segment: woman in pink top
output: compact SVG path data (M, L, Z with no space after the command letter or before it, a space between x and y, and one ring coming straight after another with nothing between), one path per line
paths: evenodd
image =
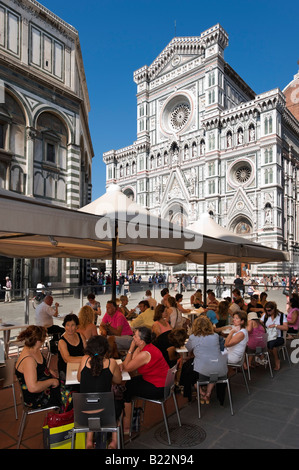
M134 396L140 396L145 398L158 399L164 397L164 387L169 367L160 350L155 345L151 344L152 338L151 330L145 327L141 327L136 330L129 350L124 362L120 365L121 369L130 372L138 371L139 375L135 376L129 381L126 382L126 390L124 394L125 406L124 429L124 433L129 432L131 417L131 401Z
M293 334L297 334L298 333L299 325L299 303L297 299L293 297L291 297L288 303L289 306L287 315L287 319L289 330L288 328L288 333Z
M154 323L152 327L152 331L156 336L157 337L161 334L172 329L168 321L168 317L166 313L166 308L163 304L159 304L156 308L153 320L154 320Z
M252 312L248 314L247 321L249 322L247 323L248 339L247 346L248 352L255 352L257 347L266 348L267 346L267 338L265 328L263 324L260 320L256 312ZM254 356L249 355L248 360L249 366L251 367L252 360ZM246 369L248 365L244 364L244 368Z

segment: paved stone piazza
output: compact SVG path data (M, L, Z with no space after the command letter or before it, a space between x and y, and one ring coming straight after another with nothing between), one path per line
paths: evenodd
M23 300L12 301L12 303L4 303L2 299L0 303L0 319L4 322L14 322L23 324L25 316L25 304ZM141 284L135 283L130 286L130 295L128 308L132 308L136 307L139 301L144 298L146 289L152 288L152 296L158 301L161 299L160 292L164 285L158 285L151 288L148 283L143 281ZM68 313L72 312L78 315L81 305L81 300L67 293L67 289L63 295L61 290L57 291L53 290L54 303L57 301L60 305L59 311L63 316ZM273 289L268 291L268 299L277 302L278 308L285 313L286 309L286 297L282 294L283 288ZM105 312L105 306L107 301L111 299L111 289L109 292L107 286L106 294L102 292L96 295L96 300L101 303L102 311L102 316ZM187 304L190 298L193 293L193 289L183 292L183 303ZM30 299L29 316L29 323L34 325L34 309ZM90 289L84 286L84 293L88 292L98 286L90 286ZM53 321L59 325L62 321L62 318L55 318ZM83 297L83 306L87 302L86 293ZM177 292L172 288L169 293L174 296ZM215 289L215 284L209 284L207 288ZM249 300L246 295L245 293L245 300ZM227 285L227 289L230 289L230 285ZM261 292L265 288L261 287Z

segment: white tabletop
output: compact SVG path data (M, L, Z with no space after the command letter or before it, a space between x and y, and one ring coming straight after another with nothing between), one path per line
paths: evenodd
M80 363L73 363L69 362L68 364L67 362L66 381L66 385L71 385L78 384L80 383L77 378L77 374L79 367ZM126 381L131 379L131 377L129 373L125 371L122 371L122 380ZM119 364L122 362L119 358L115 361Z

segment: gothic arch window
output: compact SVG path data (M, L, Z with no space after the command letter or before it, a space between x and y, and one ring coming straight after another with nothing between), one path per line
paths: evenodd
M129 176L130 172L129 162L128 164L127 162L126 167L126 176Z
M134 160L132 163L132 174L136 174L136 163Z
M265 169L265 184L272 184L273 182L273 169L271 168L267 169Z
M123 171L123 167L121 164L120 167L119 171L120 177L123 177L124 175Z
M265 149L264 154L264 160L265 164L270 163L272 163L273 159L273 151L272 147Z
M168 153L166 150L164 153L164 163L165 165L168 164Z
M205 153L205 141L203 138L200 142L200 155L204 155Z
M161 162L161 157L160 153L158 153L157 158L157 167L161 166L162 160Z
M264 122L264 134L269 134L273 132L273 123L272 116L266 116Z

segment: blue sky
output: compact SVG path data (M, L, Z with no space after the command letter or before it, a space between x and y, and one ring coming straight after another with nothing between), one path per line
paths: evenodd
M133 80L134 71L145 65L150 65L175 35L175 21L176 23L176 36L199 36L202 32L218 23L225 29L229 36L229 45L225 52L224 58L257 94L278 87L282 90L292 79L298 70L299 49L298 44L298 7L294 1L238 0L216 0L208 2L197 0L84 0L41 0L42 4L78 30L80 39L91 104L90 121L90 129L95 154L92 168L93 200L105 193L105 167L102 157L103 153L112 149L118 149L132 144L136 139L136 86Z

